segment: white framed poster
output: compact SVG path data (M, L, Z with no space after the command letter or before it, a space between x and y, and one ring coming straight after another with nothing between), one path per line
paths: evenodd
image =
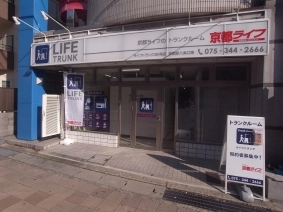
M262 117L240 116L232 116L228 115L227 118L227 137L226 168L225 189L225 193L227 193L227 182L232 182L256 186L263 187L263 192L265 195L265 119ZM263 195L263 199L266 197Z

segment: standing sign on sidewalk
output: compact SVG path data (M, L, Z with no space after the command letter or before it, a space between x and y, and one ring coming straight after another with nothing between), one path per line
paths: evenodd
M265 119L262 117L236 116L227 116L227 153L226 170L225 189L225 193L227 193L227 183L228 181L250 185L258 186L263 187L263 192L265 193L265 149Z
M84 104L84 74L64 73L64 84L65 106L65 113L66 123L67 123L71 126L83 126Z

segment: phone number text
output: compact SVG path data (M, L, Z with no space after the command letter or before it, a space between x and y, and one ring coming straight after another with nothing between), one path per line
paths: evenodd
M253 179L244 177L229 175L227 175L227 180L230 181L235 181L245 183L257 185L263 185L263 180Z

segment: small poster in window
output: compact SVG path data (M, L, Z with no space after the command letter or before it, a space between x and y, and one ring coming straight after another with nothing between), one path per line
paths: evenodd
M108 129L109 125L108 122L104 122L106 121L102 122L102 128L104 129Z
M88 127L93 127L93 121L92 120L88 120Z
M86 120L83 120L83 127L87 127L87 125L85 124L87 124Z
M87 111L92 111L93 109L94 100L92 96L85 96L84 101L84 110Z
M108 97L102 96L96 96L95 99L95 110L98 111L108 111L109 109L109 101Z
M88 115L88 119L93 119L93 112L89 112Z
M96 129L97 128L101 128L101 125L99 121L96 121L95 124Z
M97 120L101 120L101 114L98 112L96 112L95 115L95 119Z
M102 116L102 120L109 120L109 114L107 113L103 113Z

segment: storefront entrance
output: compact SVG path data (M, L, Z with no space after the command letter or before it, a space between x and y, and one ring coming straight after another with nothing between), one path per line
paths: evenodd
M128 67L110 67L82 70L76 70L77 73L85 73L85 105L90 101L90 107L84 107L84 127L73 127L72 130L88 132L95 145L109 146L114 147L120 146L134 148L138 148L162 151L176 151L181 147L195 147L199 145L211 145L221 146L223 139L227 115L249 115L249 95L250 77L249 64L241 63L219 64L181 64ZM106 108L100 108L101 100L107 100ZM189 152L196 156L197 153Z
M162 88L140 88L122 87L121 92L121 133L120 142L121 146L127 146L137 148L150 149L161 150L161 142L162 110Z

